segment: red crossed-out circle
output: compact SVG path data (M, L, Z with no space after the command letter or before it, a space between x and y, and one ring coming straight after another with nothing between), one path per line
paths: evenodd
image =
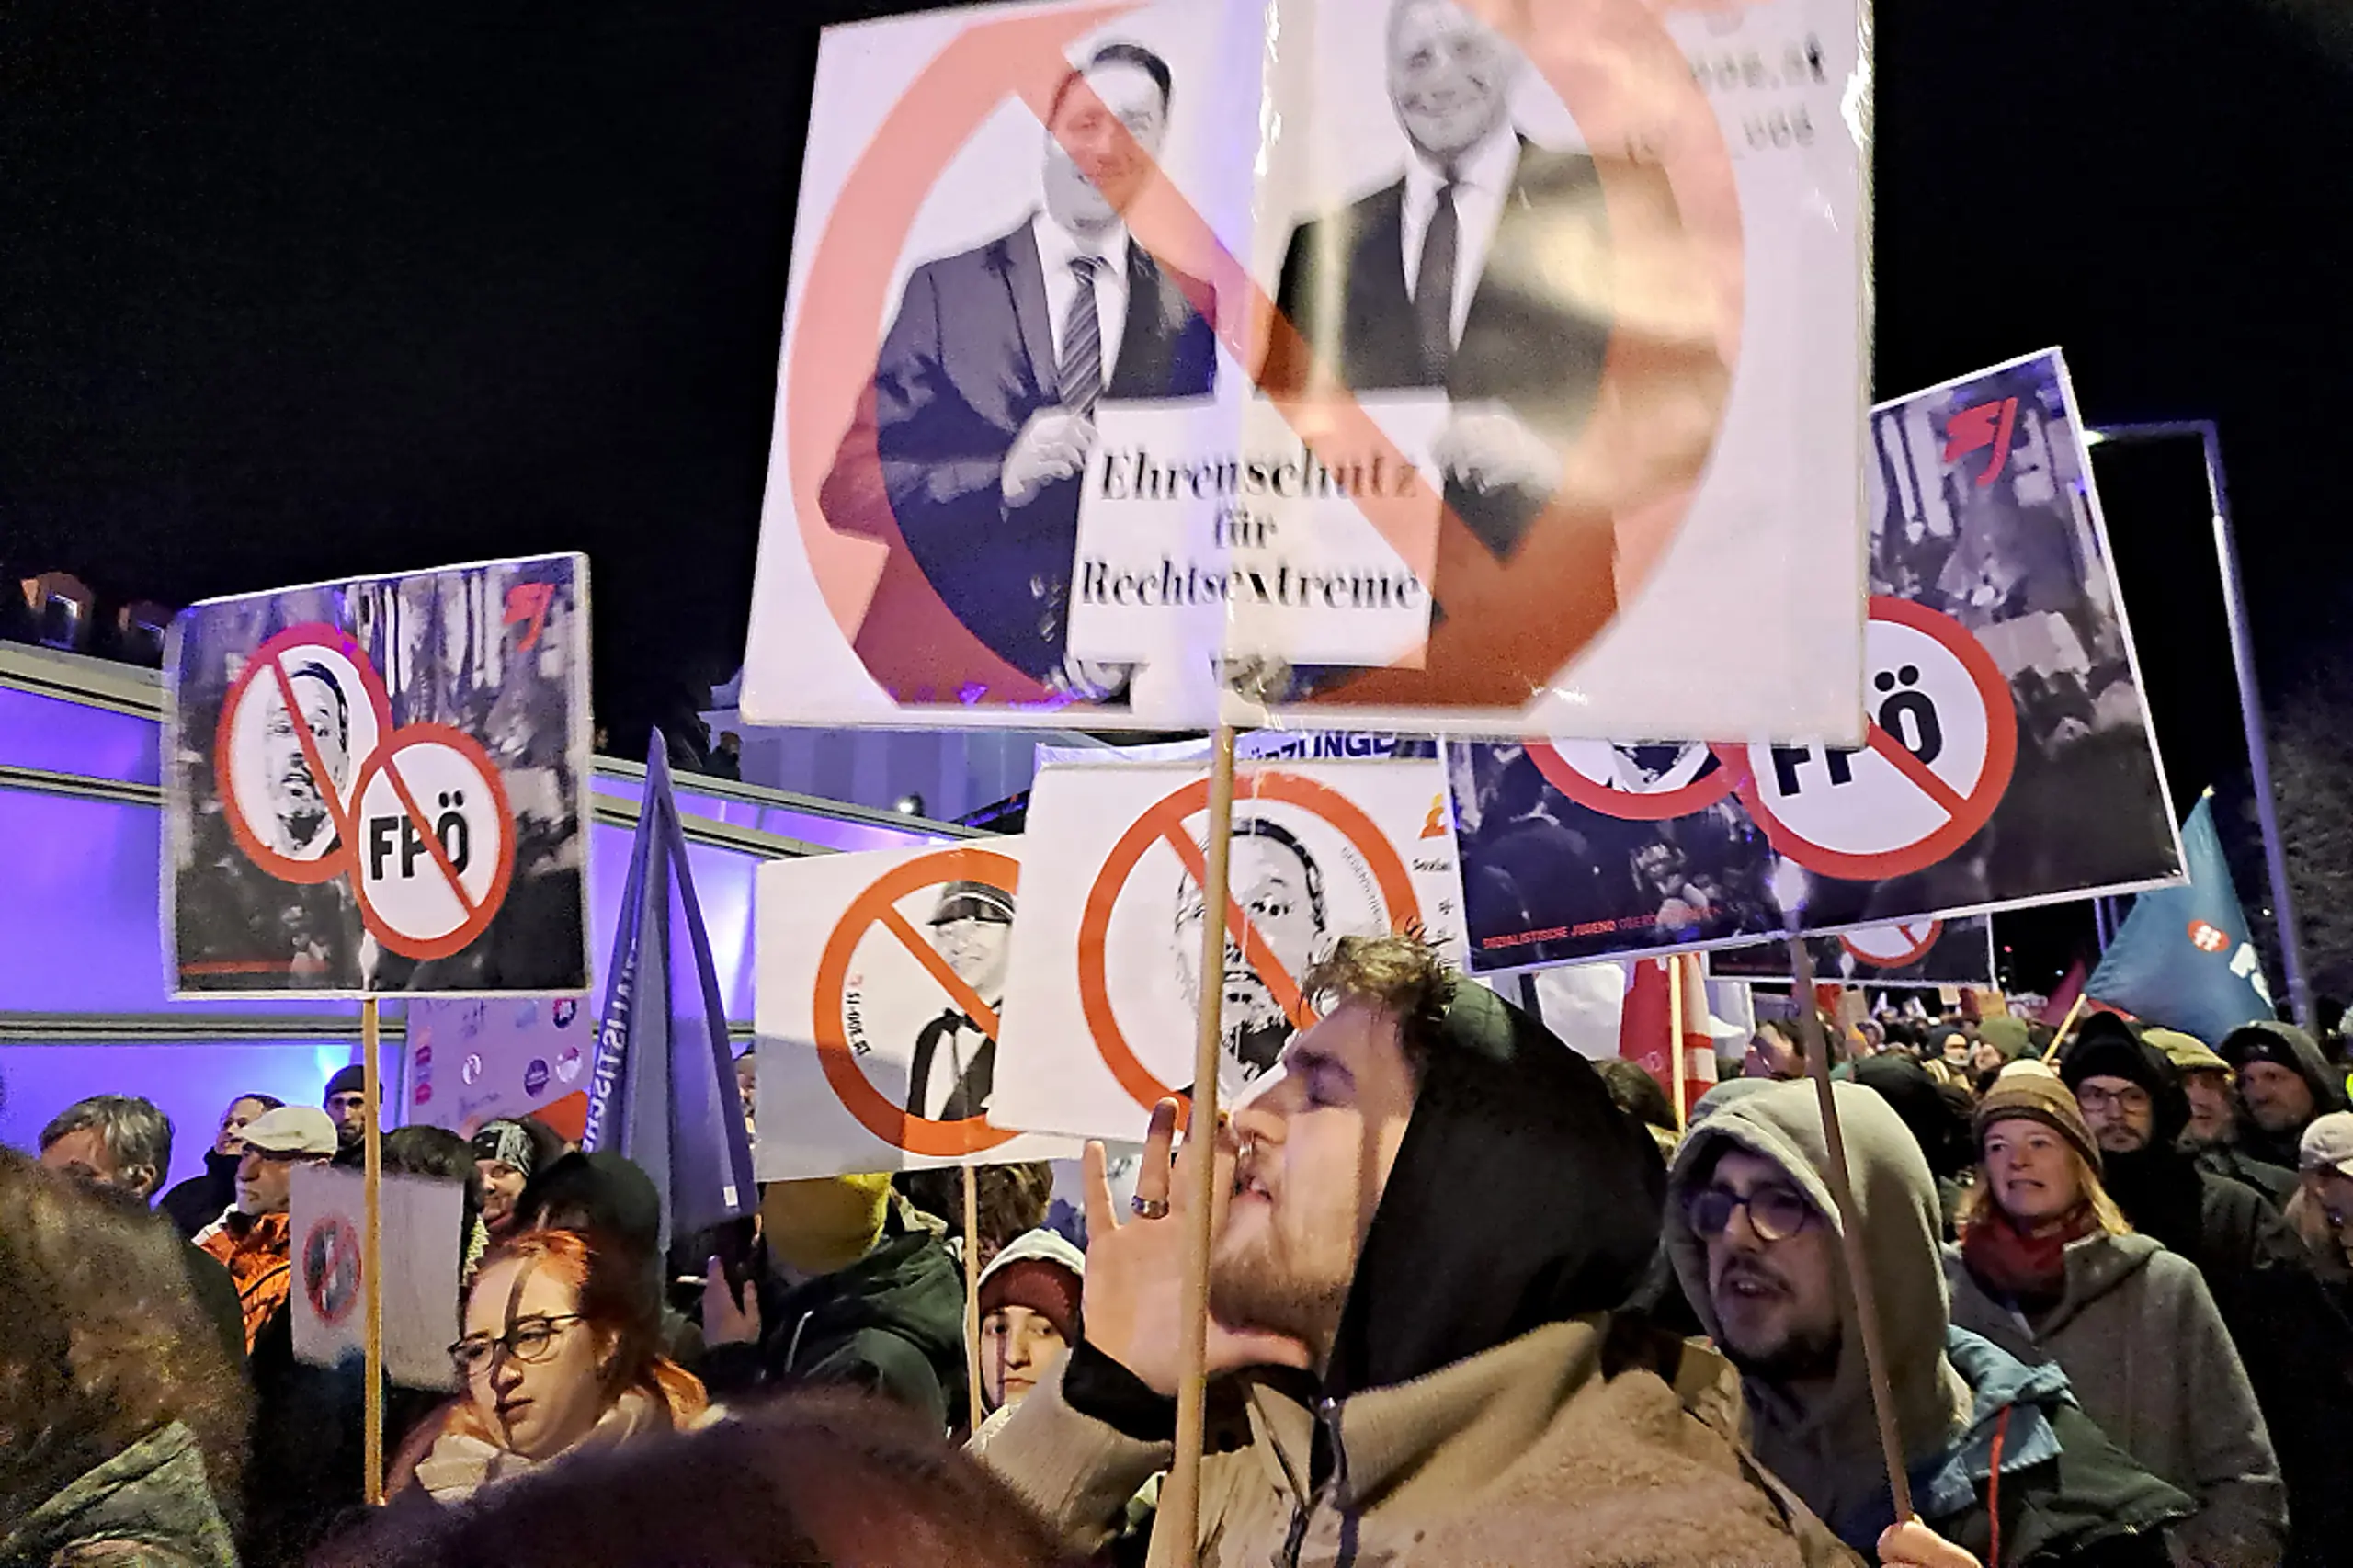
M384 683L357 642L347 633L324 622L305 622L285 629L261 643L227 692L215 732L214 766L216 790L234 841L258 868L278 880L305 885L331 881L357 864L347 824L347 802L358 798L358 774L350 792L339 797L285 683L284 657L301 648L322 648L353 666L362 689L346 698L364 700L375 717L379 744L392 730L390 699ZM264 676L278 684L313 776L336 832L341 849L301 860L272 848L250 825L234 783L235 722L254 680Z
M779 389L791 504L808 563L829 612L870 674L898 702L978 700L999 706L1054 701L1056 693L991 652L951 610L915 562L888 500L875 441L870 374L891 307L888 291L916 215L973 131L1016 95L1045 122L1071 69L1064 50L1088 32L1141 7L1134 0L975 20L902 92L853 164L811 255ZM1643 475L1582 506L1548 506L1505 563L1448 509L1434 545L1416 536L1419 507L1363 504L1366 516L1409 563L1435 557L1431 576L1450 609L1420 665L1350 676L1332 703L1525 707L1529 678L1547 678L1592 642L1657 565L1692 504L1726 408L1732 375L1683 378L1675 388L1680 406L1705 409L1704 438L1693 437L1689 422L1650 417L1662 356L1646 330L1631 323L1611 333L1591 419L1564 458L1577 463L1603 451L1626 460L1602 468ZM1722 128L1671 31L1643 0L1538 0L1513 17L1482 6L1569 109L1593 147L1620 288L1674 267L1704 288L1708 343L1727 372L1737 363L1745 301L1740 193ZM1219 339L1236 364L1260 366L1265 324L1278 343L1298 335L1208 222L1157 170L1122 208L1134 239L1162 265L1204 284ZM1614 528L1622 573L1611 608L1564 614L1558 585L1599 520ZM1340 420L1337 440L1405 467L1402 453L1352 397L1323 406ZM1274 400L1288 417L1306 400L1286 393Z
M497 767L479 742L456 728L441 723L418 723L393 732L362 767L350 797L356 804L362 802L378 772L389 774L399 795L403 812L419 828L436 872L446 879L467 915L457 927L438 937L412 937L392 926L372 903L358 846L349 846L353 859L352 883L365 925L389 950L419 960L443 959L460 951L485 932L502 904L513 875L516 843L515 816ZM434 831L432 819L392 764L401 752L426 742L457 751L482 778L500 829L498 853L492 881L479 903L471 899Z
M1745 778L1745 759L1718 754L1712 767L1681 787L1658 791L1633 791L1608 787L1580 771L1550 742L1529 742L1525 750L1543 778L1578 804L1618 819L1631 821L1661 821L1694 813L1733 793Z
M1951 617L1907 600L1876 596L1869 601L1869 619L1909 627L1931 638L1959 660L1981 699L1986 728L1985 756L1978 777L1964 795L1929 772L1897 739L1873 722L1867 726L1866 744L1945 809L1946 823L1912 845L1880 852L1849 852L1812 842L1774 814L1753 774L1739 785L1741 799L1777 851L1821 874L1849 881L1875 881L1919 871L1954 853L1987 823L2004 797L2016 763L2017 719L2009 682L1983 645ZM1719 752L1737 754L1742 748L1726 747Z
M1926 922L1913 921L1838 935L1837 939L1843 949L1862 964L1881 969L1900 969L1917 962L1925 958L1941 937L1944 928L1942 920L1932 919ZM1894 933L1909 944L1893 952L1867 950L1856 938L1866 938L1878 932Z
M295 1263L301 1272L304 1295L322 1322L332 1326L345 1322L364 1294L365 1258L358 1232L346 1217L331 1214L315 1221L305 1236ZM339 1278L330 1264L347 1261L348 1273ZM347 1288L338 1292L339 1284Z
M1164 1097L1180 1100L1180 1122L1189 1112L1189 1099L1157 1079L1137 1056L1120 1026L1109 993L1106 951L1112 910L1145 852L1154 844L1166 841L1199 883L1200 851L1185 829L1186 818L1207 808L1210 784L1205 778L1180 787L1144 811L1112 846L1090 891L1081 919L1077 947L1079 987L1084 1015L1105 1065L1140 1106L1150 1111ZM1246 776L1236 799L1276 801L1302 807L1330 824L1362 855L1379 888L1393 929L1404 930L1420 923L1420 908L1408 867L1371 817L1339 790L1303 775L1269 769ZM1229 896L1226 930L1240 933L1244 955L1299 1028L1313 1022L1295 976L1285 973L1259 935Z
M950 971L931 945L911 928L894 906L910 892L956 881L977 881L1012 894L1017 890L1019 861L985 849L961 847L923 855L884 874L850 902L821 954L813 984L813 1022L822 1071L839 1100L858 1122L885 1143L925 1157L956 1158L994 1149L1020 1134L990 1126L983 1115L945 1121L913 1116L878 1091L859 1066L843 1021L849 965L869 930L879 924L892 934L938 980L950 997L995 1040L999 1032L995 1014Z

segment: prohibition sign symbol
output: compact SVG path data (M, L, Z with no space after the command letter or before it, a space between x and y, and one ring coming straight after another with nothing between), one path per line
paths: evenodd
M1185 828L1187 818L1208 808L1209 779L1203 778L1181 787L1145 810L1113 846L1090 891L1082 916L1077 941L1078 981L1084 1015L1107 1068L1140 1106L1149 1110L1164 1098L1178 1099L1181 1123L1189 1112L1189 1099L1159 1081L1135 1054L1120 1027L1109 995L1106 957L1108 934L1114 905L1147 849L1165 843L1197 888L1207 880L1203 852ZM1342 792L1310 778L1281 770L1251 774L1242 799L1276 801L1302 807L1332 825L1363 856L1375 879L1393 929L1404 932L1420 922L1420 909L1408 868L1372 818ZM1245 958L1298 1030L1312 1027L1316 1017L1301 991L1298 977L1288 973L1230 893L1225 918L1229 938L1236 934Z
M884 492L868 381L889 317L888 290L918 212L971 135L1011 95L1048 125L1072 64L1064 51L1086 34L1141 7L1132 0L970 25L907 85L852 165L813 253L779 389L790 494L808 562L830 613L870 675L894 698L1033 702L1056 695L983 646L915 564ZM1574 506L1548 506L1507 566L1448 507L1431 538L1423 507L1408 497L1364 498L1361 512L1422 580L1446 595L1451 651L1441 659L1434 634L1425 666L1382 672L1391 685L1347 699L1525 706L1527 669L1550 677L1608 622L1562 614L1542 590L1596 522L1609 523L1638 579L1657 562L1690 505L1725 408L1732 375L1678 381L1676 395L1706 407L1706 435L1696 446L1677 423L1635 417L1658 393L1642 381L1657 356L1638 332L1611 335L1590 421L1567 458L1605 451L1659 479ZM1596 159L1610 239L1610 278L1631 288L1660 268L1710 282L1693 310L1712 327L1713 350L1727 371L1737 362L1745 295L1744 250L1739 193L1723 132L1678 43L1643 0L1540 0L1515 17L1481 6L1566 106L1595 149L1658 148L1655 164L1619 155ZM1115 163L1142 176L1114 197L1134 238L1162 267L1201 280L1212 299L1197 301L1237 365L1313 364L1318 356L1142 148L1111 119ZM1273 400L1303 439L1318 440L1313 413L1336 421L1323 438L1401 469L1413 466L1347 390L1317 379L1311 392L1279 391ZM855 523L836 528L824 498L837 489ZM837 453L858 475L836 485Z
M1604 782L1579 767L1574 757L1598 764L1612 747L1604 742L1567 743L1567 750L1552 742L1529 742L1525 752L1545 779L1580 805L1623 821L1661 821L1698 812L1733 793L1744 778L1737 761L1717 756L1703 745L1690 745L1661 778L1657 789L1627 790Z
M947 1122L912 1116L876 1089L860 1067L843 1024L849 964L870 928L879 926L897 940L946 992L950 1002L975 1022L993 1043L1001 1035L998 1015L954 971L934 945L916 930L896 905L911 892L957 881L977 881L1012 894L1017 888L1019 861L995 851L964 847L923 856L884 874L850 902L819 959L813 987L813 1021L821 1068L835 1095L860 1124L886 1143L918 1155L951 1158L981 1153L1006 1142L1019 1133L989 1126L983 1115Z
M329 881L347 869L351 838L349 815L360 764L392 730L390 699L381 678L354 638L329 624L307 621L283 630L258 647L226 695L214 739L216 789L233 838L255 865L278 880L304 885ZM317 836L298 854L278 847L270 829L255 825L272 820L265 794L273 753L280 755L281 782L290 782L296 755L333 832ZM327 759L314 723L335 732L342 756L341 784ZM286 722L300 753L285 753L282 739L270 734L273 720Z
M1873 881L1917 872L1954 853L1989 821L2011 781L2017 749L2017 720L2009 682L1980 642L1952 618L1909 601L1877 596L1870 601L1865 649L1874 704L1864 747L1855 752L1751 745L1741 797L1776 850L1820 874L1853 881Z
M1860 963L1882 969L1899 969L1922 960L1940 938L1944 928L1941 919L1902 923L1841 934L1836 937L1841 947Z
M365 926L390 950L418 960L441 959L460 951L484 933L503 903L514 870L515 837L511 807L497 768L478 741L448 724L418 723L399 729L363 766L353 796L359 842L352 846L355 891Z
M303 1240L301 1255L301 1280L305 1297L322 1323L337 1325L349 1316L360 1295L362 1255L359 1236L347 1218L329 1214L313 1222Z

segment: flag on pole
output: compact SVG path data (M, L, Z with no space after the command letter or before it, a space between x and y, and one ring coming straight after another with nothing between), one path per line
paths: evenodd
M1670 1040L1677 1017L1669 988L1671 983L1681 988L1680 1042L1685 1062L1683 1115L1717 1080L1716 1041L1720 1035L1733 1032L1711 1016L1701 959L1696 955L1677 955L1664 959L1643 959L1632 962L1620 1020L1618 1055L1641 1065L1673 1096L1675 1079Z
M2243 1024L2277 1017L2268 987L2211 820L2211 790L2200 799L2181 830L2188 884L2141 894L2084 988L2089 998L2154 1024L2181 1031L2212 1044Z
M710 944L697 903L662 734L655 732L649 750L646 784L620 915L598 1038L583 1149L615 1151L644 1168L661 1194L665 1237L703 1230L752 1211L758 1201L722 1003Z

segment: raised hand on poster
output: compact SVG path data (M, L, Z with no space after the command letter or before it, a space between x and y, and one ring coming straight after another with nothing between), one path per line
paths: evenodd
M1087 1341L1162 1396L1177 1392L1180 1344L1191 1311L1184 1297L1185 1219L1197 1181L1195 1167L1212 1146L1218 1165L1211 1235L1221 1231L1237 1151L1230 1126L1222 1123L1214 1139L1189 1137L1171 1161L1178 1105L1165 1098L1153 1112L1133 1199L1134 1217L1122 1221L1114 1206L1103 1143L1089 1142L1083 1156L1088 1244L1083 1309ZM1314 1358L1305 1344L1280 1335L1230 1328L1211 1317L1208 1325L1206 1371L1211 1376L1252 1366L1311 1367Z

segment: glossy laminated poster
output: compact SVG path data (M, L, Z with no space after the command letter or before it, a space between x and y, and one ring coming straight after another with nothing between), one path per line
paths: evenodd
M391 994L582 993L589 983L586 883L589 764L587 561L580 555L554 555L298 587L199 603L175 620L166 658L163 926L175 996L259 992L322 998Z
M2064 361L2052 349L1877 407L1869 418L1871 538L1866 735L1862 745L1542 741L1447 744L1474 969L1483 972L1666 950L1739 946L1799 929L1828 933L2136 891L2178 881L2184 859Z
M799 197L743 704L751 722L1199 729L1211 724L1465 733L1818 735L1850 742L1860 733L1862 311L1870 58L1855 0L1766 0L1734 6L1632 0L1166 0L947 9L826 30ZM1817 614L1757 618L1754 604L1803 599Z

